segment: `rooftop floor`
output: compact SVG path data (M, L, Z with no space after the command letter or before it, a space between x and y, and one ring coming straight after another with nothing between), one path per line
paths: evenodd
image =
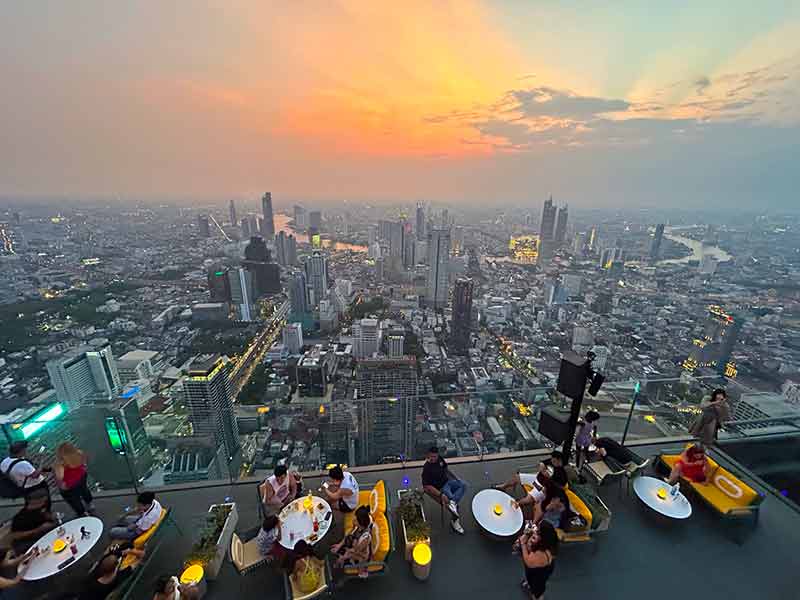
M745 598L790 598L796 596L796 556L800 543L800 514L780 499L767 493L757 525L737 525L723 520L690 495L694 510L691 519L681 522L663 520L635 498L611 485L600 494L613 513L610 529L588 544L562 546L547 596L561 600L583 600L591 598L670 600L690 589L692 597L725 600ZM510 555L510 544L491 540L480 533L469 509L472 496L481 489L510 477L516 470L539 462L534 458L465 463L452 467L470 486L462 505L464 537L450 532L448 524L440 525L438 509L430 502L428 515L433 527L433 567L428 582L416 581L397 550L391 555L389 576L348 583L341 593L354 600L379 597L383 600L406 598L435 599L462 597L524 597L518 585L521 578L520 558ZM191 545L193 528L211 503L221 502L229 495L239 504L239 531L258 526L255 484L198 488L186 491L169 491L158 494L163 504L174 508L175 517L184 535L170 532L153 561L146 568L133 596L134 600L150 600L152 581L160 574L177 572ZM238 596L239 600L283 597L282 579L267 567L241 578L227 561L217 581L209 583L208 600L219 600ZM367 483L383 478L394 495L391 502L396 506L396 492L406 474L417 486L419 468L358 474L359 481ZM66 589L89 568L90 560L62 576L63 581L28 587L32 598L55 598L54 589ZM97 501L102 516L107 525L127 502L124 497ZM320 544L338 542L341 526L330 532ZM644 457L658 453L663 447L649 446L637 449ZM319 480L307 480L315 488Z

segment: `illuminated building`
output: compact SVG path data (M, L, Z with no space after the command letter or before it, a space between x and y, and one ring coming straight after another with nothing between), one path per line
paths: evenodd
M538 261L540 240L539 236L533 235L526 235L522 236L512 236L509 242L509 250L511 258L516 262L527 264L534 264Z
M261 225L261 232L265 239L271 239L275 233L272 201L270 192L266 192L262 198L262 211L263 217Z
M185 402L193 429L194 436L211 439L217 447L223 447L229 461L236 455L240 447L238 427L234 411L228 375L228 366L218 354L197 356L189 366L187 376L183 381Z
M107 401L115 397L121 387L121 381L111 349L106 340L100 347L86 346L75 349L58 358L47 361L46 367L58 400L73 408L82 404Z
M418 386L417 365L414 357L404 357L397 359L371 359L359 360L356 367L356 398L359 414L359 464L375 464L384 457L401 455L412 456L414 448L414 430L416 418Z
M474 286L472 279L462 278L456 281L453 294L452 321L451 327L453 344L453 348L456 352L465 353L469 347L470 339L472 306Z
M719 375L733 376L737 374L736 366L732 361L732 352L745 319L740 315L731 314L718 305L709 305L708 314L703 325L703 329L700 335L692 340L692 346L687 357L682 364L684 369L691 372L699 368L707 368L715 370Z

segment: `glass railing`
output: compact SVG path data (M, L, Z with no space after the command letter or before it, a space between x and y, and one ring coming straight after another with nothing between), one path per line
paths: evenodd
M123 408L97 404L70 410L58 403L46 405L20 419L0 424L0 451L5 455L13 441L28 441L28 458L40 467L55 467L59 445L70 442L85 452L89 466L90 485L94 490L139 489L183 484L232 483L248 477L264 477L279 464L300 472L316 472L336 463L357 466L380 465L422 459L430 446L438 446L445 457L476 457L560 446L565 436L571 401L550 386L501 388L484 381L461 391L452 389L456 384L438 384L452 390L364 400L337 398L337 387L323 397L303 396L289 388L280 393L266 394L262 404L234 406L232 414L208 414L200 425L179 401L161 410L142 415L134 403ZM597 396L584 396L583 412L593 409L599 412L598 433L625 443L668 437L685 437L713 388L726 388L732 408L730 419L719 433L720 442L800 432L800 408L778 394L753 391L729 379L686 377L605 382Z

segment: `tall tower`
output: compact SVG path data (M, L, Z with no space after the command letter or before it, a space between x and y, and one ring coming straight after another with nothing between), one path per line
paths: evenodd
M291 313L294 318L301 318L309 312L308 288L305 273L300 272L295 275L290 284L289 289L289 294Z
M197 356L188 368L188 375L184 381L184 397L195 436L211 438L217 447L224 448L228 462L234 457L240 448L238 427L235 415L229 382L227 365L218 354L210 354Z
M210 237L210 228L208 215L204 214L201 214L197 216L198 222L198 227L199 235L204 238Z
M553 255L556 216L557 210L552 201L552 196L544 202L540 228L540 241L539 254L540 260L549 258Z
M555 229L555 240L556 244L563 244L566 239L568 216L568 206L566 205L558 209L557 219Z
M271 192L266 192L262 198L262 211L263 217L261 234L266 239L271 239L275 233Z
M427 283L426 304L434 308L443 308L447 304L449 292L448 286L449 280L449 256L451 244L449 228L434 229L429 232L428 252L429 268Z
M665 224L657 224L655 231L654 237L651 244L650 251L650 258L653 262L657 261L660 255L660 251L663 239Z
M702 333L698 331L699 337L693 339L689 355L682 365L689 373L699 368L707 368L715 370L719 375L733 376L736 371L736 366L732 359L732 353L745 320L743 315L729 313L717 305L709 305L707 317L704 322Z
M387 337L388 355L391 358L399 358L403 356L404 352L404 336L399 334L392 334Z
M470 338L472 305L474 285L473 280L468 278L460 278L455 283L453 295L452 323L451 328L454 351L458 353L465 354L469 346Z
M364 318L354 324L354 357L358 359L371 357L379 351L381 340L381 333L378 320L373 318Z
M249 322L253 320L253 304L255 297L252 273L244 268L228 270L228 277L231 294L231 301L237 309L237 316L240 321Z
M231 226L236 227L238 224L236 211L235 204L233 198L229 202L229 215Z
M271 254L263 238L259 236L253 236L245 249L245 260L241 263L251 274L254 282L253 289L255 297L260 297L266 294L279 292L281 290L280 277L280 270L277 264L271 263Z
M305 261L305 273L308 284L314 294L313 301L313 305L318 305L319 301L327 297L328 285L327 258L320 251L315 251L310 258Z
M284 347L286 347L290 354L299 354L303 346L302 324L298 322L294 323L288 323L284 328L282 334Z
M416 209L416 215L415 227L416 239L419 241L425 241L425 217L424 208L422 203L418 203Z
M356 398L359 412L360 430L360 445L359 460L360 464L373 464L386 456L412 456L414 449L414 430L416 419L418 392L417 364L414 357L407 356L402 358L359 360L356 367Z
M47 361L46 367L58 400L74 408L83 404L108 402L116 396L122 385L110 345L106 344L98 348L84 346L73 350L60 357Z

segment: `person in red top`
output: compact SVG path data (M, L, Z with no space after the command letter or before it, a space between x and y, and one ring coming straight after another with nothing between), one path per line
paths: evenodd
M87 484L87 474L86 455L79 449L67 441L58 446L56 453L57 460L54 468L54 472L61 495L79 517L94 513L93 498Z
M706 456L704 447L700 444L695 444L690 446L683 452L673 468L668 481L669 485L673 485L682 477L696 483L705 483L708 479L710 466Z

